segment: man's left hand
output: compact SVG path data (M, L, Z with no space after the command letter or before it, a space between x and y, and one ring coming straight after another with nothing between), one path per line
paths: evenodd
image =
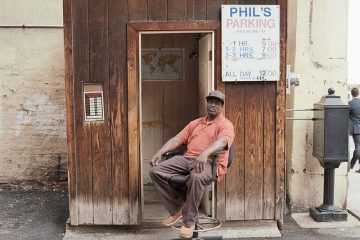
M205 164L207 161L208 156L205 154L200 154L197 158L195 164L195 172L197 173L201 173L204 169Z

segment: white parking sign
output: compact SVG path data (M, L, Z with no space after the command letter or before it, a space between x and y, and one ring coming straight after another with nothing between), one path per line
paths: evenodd
M222 5L222 81L278 81L280 77L280 46L279 41L280 37L279 26L279 5Z

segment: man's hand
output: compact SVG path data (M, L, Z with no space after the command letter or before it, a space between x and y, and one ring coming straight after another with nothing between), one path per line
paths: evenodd
M195 168L194 168L196 173L201 173L204 169L204 167L207 161L208 157L206 154L203 153L199 155L195 161L196 161L195 164Z
M163 161L162 154L160 154L159 152L155 154L152 158L149 163L151 166L157 166L160 161L161 163L162 159Z

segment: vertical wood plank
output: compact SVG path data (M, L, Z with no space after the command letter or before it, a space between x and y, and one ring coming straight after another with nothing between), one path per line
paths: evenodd
M151 21L166 21L167 19L167 0L148 0L148 20Z
M154 152L154 140L155 136L154 130L162 126L160 122L156 121L155 110L155 106L156 96L160 95L158 89L160 88L155 88L157 82L142 81L141 90L141 110L142 132L141 144L142 143L141 149L142 153L141 158L142 156L143 174L143 180L146 173L145 168L148 167L144 163L149 161L156 152Z
M225 4L230 5L235 5L240 4L240 0L225 0Z
M188 10L187 8L188 16L188 20L191 21L202 20L206 20L206 0L188 0L187 3Z
M168 0L168 21L183 21L187 20L187 0Z
M93 215L92 168L91 143L91 136L90 125L84 122L82 87L82 82L88 82L89 78L89 42L88 19L88 0L80 0L78 1L71 1L72 16L73 24L73 43L74 89L74 102L75 124L75 141L76 147L75 152L75 156L77 167L77 177L76 181L77 189L78 209L79 213L78 222L80 224L93 224Z
M216 29L214 32L215 37L214 38L215 43L214 44L214 52L215 50L214 56L215 60L214 67L215 65L214 74L214 83L215 89L220 91L224 93L225 95L225 84L226 83L222 82L221 73L221 33L220 29ZM224 107L224 113L226 108L226 103Z
M235 131L234 148L235 146L234 160L226 175L226 220L243 220L245 215L245 210L244 208L245 204L244 200L245 196L245 140L244 136L245 128L245 111L244 107L245 95L244 88L245 90L245 83L226 83L226 117L233 123Z
M285 203L285 115L286 97L285 93L286 63L286 36L287 1L285 0L277 0L280 5L280 71L281 73L280 80L277 84L276 111L276 205L275 216L282 224L283 220Z
M132 27L128 25L127 30L128 42L127 40L128 52L128 140L129 168L129 182L130 220L130 224L138 224L139 222L139 161L139 150L138 148L140 143L139 140L139 111L138 104L139 106L138 91L138 55L137 46L139 46L138 35L136 31Z
M73 71L72 64L73 66L72 55L72 39L71 0L63 0L63 11L64 33L64 44L65 66L65 82L66 104L67 137L67 149L68 171L69 204L69 209L70 215L71 225L78 225L78 208L77 203L76 184L77 180L76 173L75 145L74 120L74 90Z
M221 75L221 40L221 32L219 28L214 31L215 38L214 36L214 40L215 42L214 45L215 49L213 50L215 51L214 56L215 60L214 65L214 79L215 83L214 84L216 89L222 92L226 95L225 86L226 85L222 82ZM226 221L226 192L225 188L226 182L226 175L223 181L217 183L216 188L216 217L222 221ZM224 112L226 117L226 108L227 104L225 103L224 109L223 112Z
M128 159L127 124L127 62L125 57L127 53L126 46L126 27L128 15L127 8L127 1L109 0L109 73L110 89L109 91L110 107L112 159L113 198L112 202L113 216L113 224L125 225L130 223L129 200L129 163Z
M110 122L109 99L109 69L108 22L108 1L89 0L89 17L90 69L90 77L89 82L102 84L104 96L104 122L99 123L94 121L91 125L92 137L91 143L93 166L93 193L94 215L94 224L112 224L112 188L111 154L110 135Z
M276 101L276 82L267 82L263 87L264 102L263 113L264 118L263 122L264 134L264 182L264 186L263 219L275 219L275 169L276 165L275 158L275 123Z
M189 59L190 52L197 48L197 42L194 35L186 34L169 34L164 36L164 48L184 48L184 81L164 81L164 141L166 141L173 137L188 123L198 117L198 107L196 103L198 100L198 58ZM184 98L187 95L192 97ZM174 111L174 109L178 109L178 111Z
M128 17L129 21L146 21L147 19L147 0L127 0L128 7ZM125 1L127 1L126 0L122 0Z
M219 20L220 22L221 10L221 5L224 4L225 4L225 0L207 0L207 20Z
M155 104L154 113L155 121L162 123L160 124L161 128L155 128L154 131L154 147L153 152L154 154L163 146L165 142L164 137L164 130L165 126L164 121L164 83L162 82L156 82L158 83L154 83L154 90L155 88L154 97L154 106Z
M264 4L266 0L244 0L246 5L257 5Z
M263 106L262 83L246 83L245 94L245 160L245 219L262 219L263 207L263 130L262 126L263 120L263 111L262 113Z

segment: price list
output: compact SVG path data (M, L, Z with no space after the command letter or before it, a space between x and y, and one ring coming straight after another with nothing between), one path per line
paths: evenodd
M279 30L279 5L222 5L222 81L278 81L280 74L280 59Z

